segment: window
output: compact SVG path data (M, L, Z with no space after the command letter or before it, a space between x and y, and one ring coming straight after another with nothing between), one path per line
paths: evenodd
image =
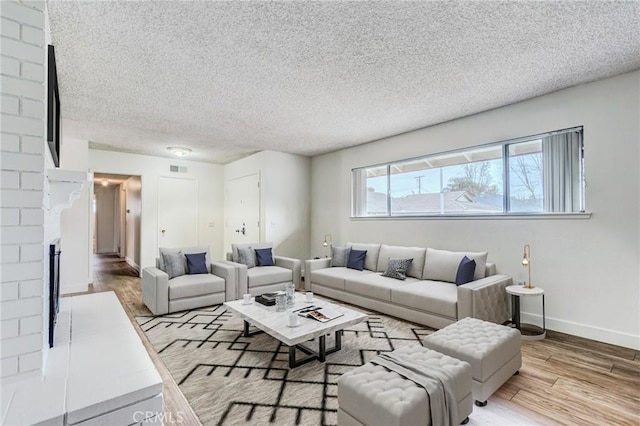
M568 213L584 211L582 160L582 127L482 146L353 170L353 217L457 215L517 214L554 213Z

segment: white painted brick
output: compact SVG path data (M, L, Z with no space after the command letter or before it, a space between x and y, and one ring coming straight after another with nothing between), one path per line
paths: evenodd
M7 190L0 191L0 204L4 207L9 207L38 208L42 207L43 199L43 191L17 190Z
M12 358L7 358L0 360L0 377L7 377L18 373L18 357L10 357Z
M7 115L3 113L1 117L2 121L3 130L7 132L36 136L44 136L44 120L41 118L38 119L29 117Z
M2 282L23 280L42 279L43 275L43 262L28 262L26 263L6 263L2 265L2 271L0 271L0 279Z
M20 256L20 262L27 262L42 261L44 256L43 247L41 244L24 244L20 246L20 252L19 250Z
M21 188L27 190L33 189L34 190L42 190L44 185L44 174L40 173L28 172L21 172Z
M45 147L46 145L45 137L26 136L21 136L21 152L23 153L44 154Z
M41 297L44 293L44 289L45 287L43 279L37 279L33 280L20 281L19 285L19 297L22 298Z
M6 226L2 228L2 244L10 244L39 243L43 242L43 226Z
M20 152L20 137L17 135L5 133L2 133L0 137L0 150L10 152Z
M0 316L3 321L10 319L21 318L26 316L39 315L43 314L42 297L34 297L32 298L23 298L16 300L0 302Z
M44 102L35 100L23 99L21 103L22 107L20 113L24 116L40 119L44 119Z
M39 46L43 46L45 41L44 31L38 28L23 26L22 29L21 39L25 42Z
M19 172L2 170L0 173L0 188L13 189L18 189L20 186L20 176Z
M45 100L45 88L42 82L33 81L22 79L18 77L3 76L0 77L0 83L3 91L1 92L14 95L24 98L24 97L37 100Z
M0 169L5 170L26 171L39 172L43 172L44 168L44 157L41 155L37 155L13 153L3 153L0 157Z
M2 55L0 59L0 67L1 65L0 72L3 74L11 76L16 76L16 77L20 75L20 62L18 59L7 57L9 56Z
M45 1L43 0L21 0L21 4L22 3L34 9L41 10L39 11L44 11L45 9Z
M19 320L19 333L21 336L30 334L39 333L42 331L43 319L41 315L25 317Z
M38 10L27 5L13 2L11 1L2 1L1 4L0 9L2 16L19 22L33 26L37 28L44 29L44 14L42 10Z
M2 113L9 114L16 114L16 115L20 113L20 107L19 98L15 96L2 94L1 99L1 109Z
M44 213L43 209L39 209L33 208L35 209L21 209L20 214L20 225L44 225Z
M3 17L1 21L0 28L0 35L16 39L20 39L20 27L19 23L10 20Z
M0 263L5 264L11 263L15 263L19 262L20 256L20 251L21 247L18 245L8 245L4 244L0 246Z
M19 298L19 282L5 282L0 284L0 301L15 300Z
M44 82L44 69L43 65L27 62L22 63L21 76L24 78L40 82Z
M34 334L7 339L2 339L2 346L0 349L0 357L5 358L40 350L42 346L42 337L41 332L37 334Z
M11 319L13 320L1 321L1 338L4 339L17 337L19 334L19 319Z
M20 217L20 209L14 208L0 208L0 226L6 226L19 225Z
M12 57L24 61L28 61L40 64L44 64L45 54L45 49L42 47L36 46L20 41L2 37L0 40L0 48L3 54L3 55ZM2 3L6 3L4 0Z
M19 355L19 372L22 373L26 372L40 369L42 366L42 354L43 353L40 351Z

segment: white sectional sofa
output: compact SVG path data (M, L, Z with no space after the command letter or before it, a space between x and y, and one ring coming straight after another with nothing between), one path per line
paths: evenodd
M346 243L352 250L367 250L363 271L333 265L331 257L305 261L305 288L309 291L353 304L439 329L466 317L471 317L502 324L510 318L510 306L505 287L512 284L511 276L496 274L496 265L486 262L487 253L452 252L415 247L393 246L378 244ZM389 258L413 258L405 280L384 277L381 273L387 269ZM477 263L472 282L456 286L451 277L455 277L459 262L465 255Z

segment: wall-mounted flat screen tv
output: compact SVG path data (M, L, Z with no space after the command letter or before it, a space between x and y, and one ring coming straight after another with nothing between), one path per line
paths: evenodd
M60 166L60 105L58 84L54 46L48 44L48 74L47 97L47 142L56 168Z

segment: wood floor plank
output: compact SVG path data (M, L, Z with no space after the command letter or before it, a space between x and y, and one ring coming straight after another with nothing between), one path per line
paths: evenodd
M637 418L637 424L640 424L640 401L634 401L629 398L621 398L617 395L613 394L610 390L606 390L598 386L591 385L584 382L566 378L560 378L554 385L553 393L558 393L560 392L565 393L568 399L572 399L575 397L585 400L590 401L595 405L607 407L607 411L620 411L625 413L625 417L633 418Z

